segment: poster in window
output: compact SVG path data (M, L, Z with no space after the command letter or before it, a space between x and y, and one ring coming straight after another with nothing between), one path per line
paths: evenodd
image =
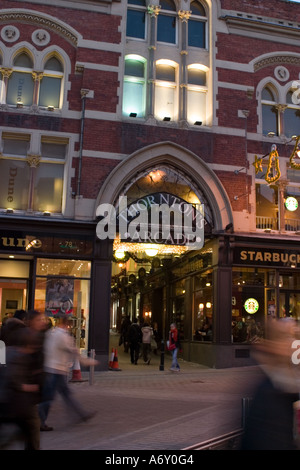
M72 315L73 313L74 279L56 278L52 278L47 280L46 291L46 305L45 309L47 315L52 316L58 317L64 315Z

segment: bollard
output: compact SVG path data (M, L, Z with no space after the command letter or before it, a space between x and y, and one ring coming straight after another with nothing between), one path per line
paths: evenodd
M161 350L160 365L159 369L160 371L164 371L164 356L165 352L164 348L165 346L164 347L164 342L162 339L161 344Z
M92 385L94 384L94 365L90 365L89 378L89 384ZM95 357L95 349L92 349L90 353L90 356L94 361Z

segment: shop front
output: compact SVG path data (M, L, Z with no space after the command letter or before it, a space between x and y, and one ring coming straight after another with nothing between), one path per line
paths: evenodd
M81 349L82 354L87 354L92 348L96 349L101 361L106 362L108 343L108 334L106 342L91 330L90 324L96 321L92 312L99 312L99 305L101 301L95 293L97 284L102 283L97 276L92 277L93 270L97 264L95 236L95 224L81 224L74 222L67 223L59 220L44 221L32 220L18 220L2 216L1 220L0 253L0 304L1 320L13 315L17 309L36 309L44 312L54 325L61 315L68 315L72 324L71 332L75 339L77 347ZM102 258L101 264L105 263ZM104 302L102 297L102 306Z

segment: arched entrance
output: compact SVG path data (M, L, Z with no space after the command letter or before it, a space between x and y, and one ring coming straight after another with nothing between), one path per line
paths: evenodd
M158 333L158 337L165 339L170 321L176 321L183 340L195 339L195 331L200 330L200 326L212 328L213 316L214 292L213 288L212 249L209 244L216 234L224 230L227 225L232 223L231 207L225 192L218 178L198 156L177 145L167 142L152 145L138 151L119 164L104 183L97 199L96 211L101 204L110 204L118 209L121 197L127 197L127 218L133 206L141 208L141 204L149 205L163 203L169 207L173 205L175 200L186 203L192 207L204 206L204 225L202 249L187 249L184 243L162 243L152 239L151 243L137 242L131 238L129 242L116 237L113 246L112 280L110 306L110 328L120 331L122 319L127 316L131 319L138 317L140 321L150 321ZM208 333L206 339L211 339Z

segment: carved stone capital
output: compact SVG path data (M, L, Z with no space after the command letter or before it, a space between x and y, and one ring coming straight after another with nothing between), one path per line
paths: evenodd
M147 9L148 13L151 17L154 17L158 16L159 13L161 8L159 5L148 5Z
M44 73L43 75L43 72L33 71L32 73L32 77L34 81L41 81L43 77Z
M3 78L9 78L13 71L13 69L11 68L2 67L1 69L0 67L0 70L3 76Z
M32 168L37 168L39 165L41 160L41 156L39 155L28 154L27 157L27 161L28 165Z
M191 11L179 10L178 13L179 18L184 22L187 22L189 18L190 17L192 12Z

